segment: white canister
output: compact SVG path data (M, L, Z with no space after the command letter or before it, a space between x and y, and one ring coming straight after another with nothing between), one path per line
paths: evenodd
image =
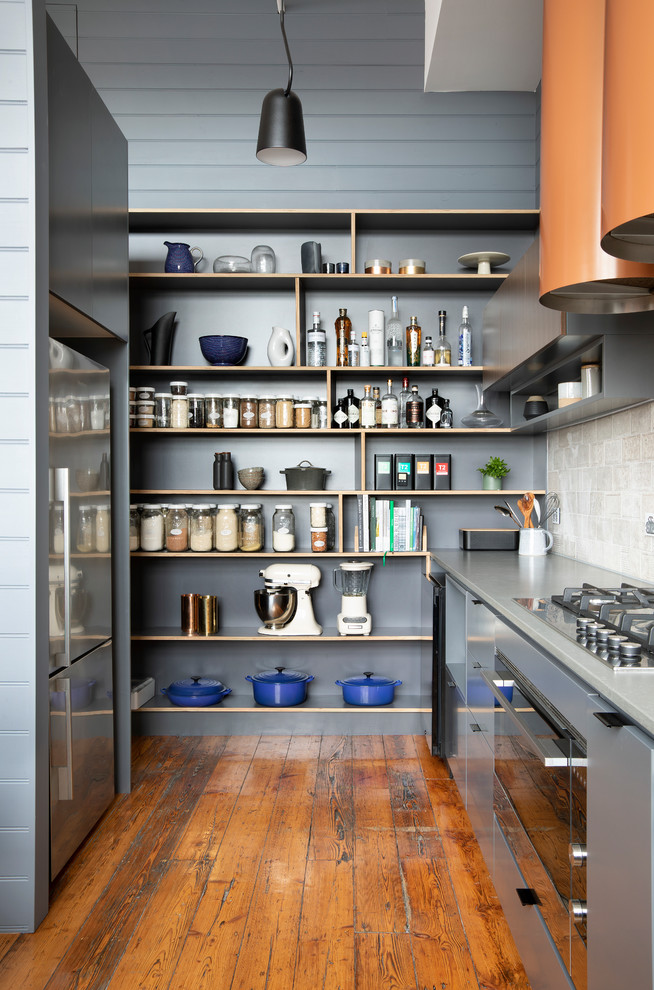
M380 367L385 365L385 316L383 310L370 310L368 313L368 341L370 353L370 365Z
M558 406L563 407L578 401L582 398L582 386L581 381L573 381L571 382L562 382L558 384Z
M581 394L583 399L598 394L600 390L600 374L599 365L595 364L585 364L581 366Z

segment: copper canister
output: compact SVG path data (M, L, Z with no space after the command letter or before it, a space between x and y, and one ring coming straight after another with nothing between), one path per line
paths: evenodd
M365 261L365 274L391 274L392 270L391 261L386 259L373 259Z
M217 629L217 599L215 595L198 595L198 634L207 636L216 634Z
M408 258L399 261L399 274L408 275L425 274L425 260L414 258Z
M182 632L187 635L195 635L198 633L199 613L199 595L192 593L191 594L181 594L181 624Z

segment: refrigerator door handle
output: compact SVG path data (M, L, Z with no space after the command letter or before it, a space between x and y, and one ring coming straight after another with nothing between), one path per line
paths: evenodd
M60 656L60 665L69 667L71 663L71 635L70 631L71 621L71 541L72 533L71 526L70 477L68 468L55 468L55 498L63 503L63 535L64 557L63 563L64 573L64 614L63 618L64 638L64 645L63 652Z
M62 691L64 699L64 727L65 749L65 765L51 764L53 769L57 769L57 781L58 801L73 801L73 764L72 711L71 681L67 676L55 680L55 687L57 691Z

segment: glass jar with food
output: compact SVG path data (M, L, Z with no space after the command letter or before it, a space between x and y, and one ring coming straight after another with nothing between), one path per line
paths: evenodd
M248 505L241 505L239 512L239 549L244 552L257 552L263 550L264 538L264 530L261 503L253 503Z
M237 550L239 545L239 526L238 513L239 505L235 503L219 503L214 521L214 543L215 549L221 552L232 552Z
M196 552L208 552L213 549L214 533L214 522L212 510L210 506L205 504L197 504L192 506L190 513L190 536L189 540L190 550Z
M273 515L272 526L272 540L273 550L279 552L292 552L295 548L295 519L292 504L277 504Z
M151 552L163 550L165 540L163 507L157 504L145 505L141 511L140 530L140 547L142 551Z
M185 506L179 505L170 505L166 513L165 524L166 550L170 552L183 552L188 550L188 514Z

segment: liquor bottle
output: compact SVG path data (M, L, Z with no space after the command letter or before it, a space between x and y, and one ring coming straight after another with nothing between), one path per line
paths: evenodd
M418 324L417 317L413 316L410 319L410 324L406 329L406 362L407 366L420 366L420 360L421 328Z
M352 329L350 333L350 341L348 345L348 361L350 367L358 367L360 363L360 350L359 345L356 340L356 332Z
M348 428L349 424L348 413L346 405L346 398L338 398L333 417L333 424L335 428L342 428L340 429Z
M397 428L399 424L399 405L397 396L394 393L392 387L392 379L388 379L387 382L388 391L382 396L381 403L381 424L383 428Z
M364 396L360 403L360 427L366 429L371 428L376 428L376 408L375 401L371 393L371 385L364 385Z
M422 354L422 362L423 366L433 366L435 359L435 352L434 350L431 336L426 336L425 343Z
M435 350L435 365L442 365L451 366L451 346L445 335L446 323L446 311L443 310L438 313L439 325L439 338Z
M440 427L440 419L442 411L444 407L444 399L440 398L437 388L432 388L431 396L427 398L425 406L425 424L427 428L436 429Z
M360 367L370 367L371 362L370 353L370 348L368 342L368 334L364 329L362 332L362 338L360 346Z
M418 392L418 386L413 385L411 389L411 393L406 405L406 413L407 427L412 428L419 429L423 427L424 417L424 403Z
M355 429L359 427L360 409L360 404L359 400L355 395L353 389L349 388L347 391L345 402L345 408L347 415L349 428Z
M408 377L403 377L402 382L402 389L399 395L399 428L406 428L407 424L406 417L406 403L411 394Z
M370 351L371 366L375 366L380 367L385 365L384 315L384 311L380 310L370 310L368 314L368 339Z
M348 352L347 348L350 341L351 322L347 315L347 308L339 308L339 315L335 322L335 326L337 341L337 356L336 365L339 367L348 367Z
M376 426L379 427L381 426L382 417L381 408L381 403L380 388L376 386L373 389L373 397L375 401L375 412Z
M440 429L451 429L453 426L453 414L450 408L450 400L445 399L445 405L441 414L440 425Z
M327 362L326 351L326 332L321 328L320 321L320 315L319 311L313 311L313 323L312 330L307 333L307 366L312 367L321 367L325 366Z
M459 366L472 367L471 341L471 328L469 320L469 311L467 306L463 306L462 315L462 320L459 328L458 345L459 354L458 355L458 362Z
M387 323L386 328L387 361L389 366L396 367L402 366L404 362L404 328L399 318L398 305L398 297L393 295L391 300L392 308L391 316Z

